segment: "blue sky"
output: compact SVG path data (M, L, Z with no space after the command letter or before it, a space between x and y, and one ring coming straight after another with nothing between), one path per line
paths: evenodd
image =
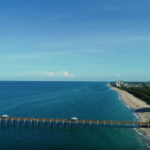
M6 0L4 1L0 1L0 80L4 80L45 81L112 81L116 80L135 81L146 81L150 80L150 0L138 0L134 1L128 0L70 0L56 0L52 1L48 0Z

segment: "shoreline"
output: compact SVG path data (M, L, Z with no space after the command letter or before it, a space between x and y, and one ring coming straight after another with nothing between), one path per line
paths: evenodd
M125 91L112 86L109 83L108 85L112 90L116 91L120 94L121 98L122 101L123 99L123 102L136 111L134 112L137 113L139 117L139 120L142 122L146 122L150 121L150 105L147 104L143 101L138 98L137 98L131 94ZM150 137L150 128L139 128L149 137Z

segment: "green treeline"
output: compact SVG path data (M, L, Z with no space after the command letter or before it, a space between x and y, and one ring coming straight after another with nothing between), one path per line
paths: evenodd
M138 87L131 87L127 88L122 86L120 87L119 88L126 91L127 91L127 92L132 94L136 97L144 101L148 104L150 104L150 88L146 86L143 86L139 88L140 87L136 88Z

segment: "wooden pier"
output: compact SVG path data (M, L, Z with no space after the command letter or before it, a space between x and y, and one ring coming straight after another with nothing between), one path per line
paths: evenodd
M150 122L138 122L120 121L114 121L96 120L80 120L62 119L57 119L39 118L26 118L12 117L8 117L4 118L0 117L0 125L9 125L7 124L17 125L34 126L77 126L75 127L81 126L86 127L84 126L91 127L109 127L114 128L112 127L123 128L149 128L150 126Z

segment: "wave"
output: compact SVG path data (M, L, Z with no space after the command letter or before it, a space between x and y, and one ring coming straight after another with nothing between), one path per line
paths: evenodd
M143 134L139 132L135 127L134 129L139 135L143 136Z
M121 101L121 95L119 93L119 98Z
M131 109L131 107L129 105L125 104L127 107Z
M133 112L134 116L136 116L137 119L139 119L139 116L134 113Z
M150 149L150 146L146 143L145 143L148 148Z

